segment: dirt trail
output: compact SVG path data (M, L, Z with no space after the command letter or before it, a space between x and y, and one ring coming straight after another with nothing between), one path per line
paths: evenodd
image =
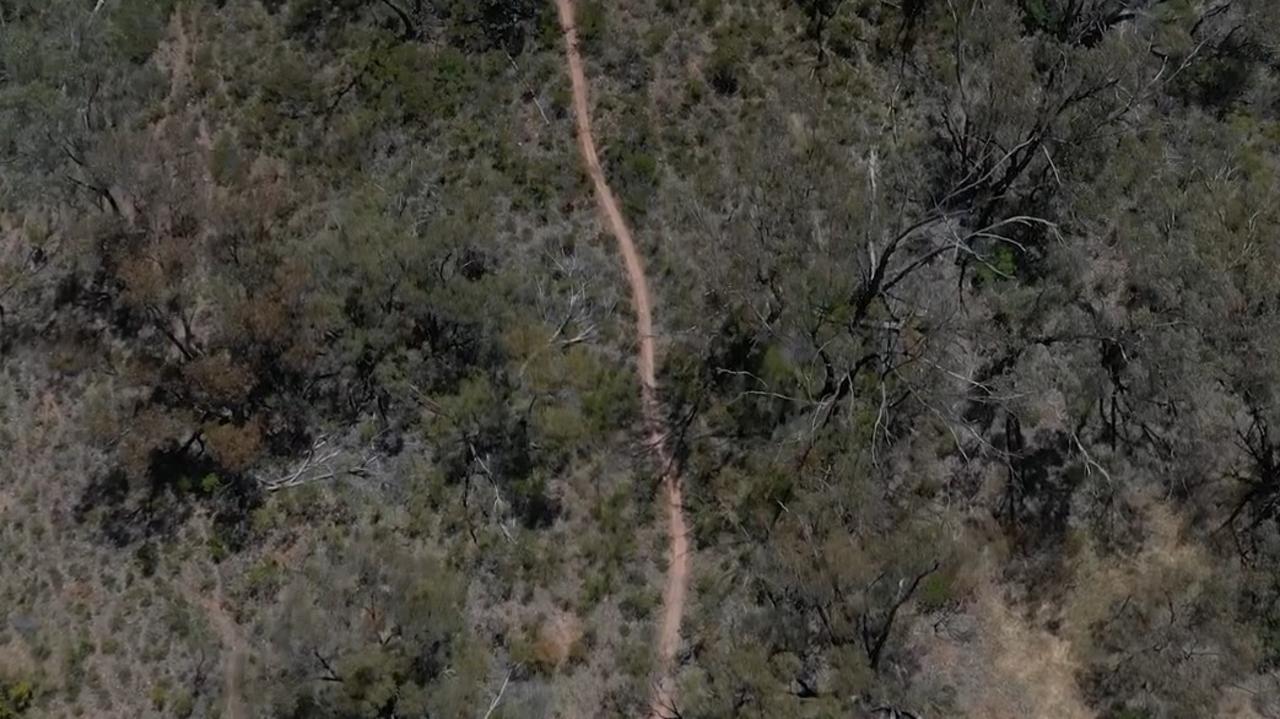
M631 291L636 320L638 372L641 386L642 406L648 434L648 445L660 462L664 500L667 506L670 560L665 583L658 639L658 660L659 678L651 700L650 717L657 719L674 715L675 690L671 673L680 640L680 627L686 600L690 567L690 551L684 517L680 476L666 443L667 431L657 391L651 301L642 259L615 196L605 178L599 158L591 125L587 82L578 43L573 0L556 0L565 43L567 63L570 75L580 152L591 179L598 206L616 240L623 259Z
M248 648L240 627L226 609L221 569L215 565L211 569L214 579L214 587L208 595L199 591L197 582L188 577L179 584L188 601L202 608L218 635L223 648L222 662L224 711L223 716L227 719L246 719L248 715L245 709L241 681Z
M240 684L247 649L239 627L224 607L221 578L219 573L213 596L204 600L203 604L208 615L215 627L225 648L223 662L225 713L226 719L245 719L247 714L244 708L243 695Z

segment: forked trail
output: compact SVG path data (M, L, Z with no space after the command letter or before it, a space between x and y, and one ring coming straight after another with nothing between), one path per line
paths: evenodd
M570 74L579 148L592 182L597 203L623 258L636 317L637 359L643 412L648 434L648 445L659 461L664 500L667 506L670 561L665 581L658 639L657 660L659 675L650 704L649 717L659 719L672 715L675 702L675 688L671 674L680 639L680 629L687 593L690 563L690 552L683 511L681 479L666 442L668 432L657 393L651 299L642 259L618 203L603 173L592 130L588 97L588 87L578 43L573 0L556 0L565 43L567 63Z

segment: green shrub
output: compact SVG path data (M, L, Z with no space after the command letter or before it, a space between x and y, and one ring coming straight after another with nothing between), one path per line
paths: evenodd
M191 693L184 689L177 691L174 695L170 704L170 711L173 716L179 719L185 719L193 714L194 710L194 699Z
M653 615L659 600L657 595L645 589L635 589L626 594L619 603L619 609L625 618L638 621L643 620Z
M238 183L245 175L247 171L247 166L238 149L232 136L227 133L220 133L217 138L211 151L210 164L210 170L215 182L223 186L230 186Z
M154 684L149 692L149 697L153 708L158 711L163 710L168 702L168 693L167 682L163 679Z
M706 72L707 80L718 93L725 95L731 95L736 93L740 86L739 74L742 63L741 44L730 38L725 38L718 42L708 61Z
M954 599L953 590L953 577L945 572L939 571L931 574L922 581L920 588L919 601L924 609L931 611L944 607Z
M605 4L599 0L587 0L578 4L576 10L576 19L579 38L583 51L593 53L599 50L599 43L606 33L606 25Z
M172 4L170 0L122 0L111 14L111 36L112 44L118 52L130 61L139 64L146 62L155 50L163 37L167 20Z
M205 494L214 494L221 488L222 482L218 475L213 473L209 473L202 478L200 484L201 491Z
M229 556L229 551L227 547L220 537L212 536L207 540L207 547L210 559L218 564Z
M0 719L14 719L24 715L34 702L35 696L35 689L31 683L21 680L11 683L0 681Z

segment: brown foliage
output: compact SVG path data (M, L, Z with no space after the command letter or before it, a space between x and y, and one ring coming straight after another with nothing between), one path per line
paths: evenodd
M228 469L239 473L251 467L261 453L263 445L261 424L255 419L243 425L219 424L206 428L204 435L208 448L219 462Z
M193 389L209 402L224 406L237 406L244 402L256 382L250 369L232 359L226 351L196 359L182 367L184 376Z

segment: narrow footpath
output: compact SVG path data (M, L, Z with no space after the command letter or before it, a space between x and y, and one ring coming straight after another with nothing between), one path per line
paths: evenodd
M580 52L572 0L556 0L565 43L566 57L571 80L579 150L592 182L598 207L617 244L624 263L636 318L637 358L643 413L647 430L647 443L660 465L663 501L666 505L670 557L664 586L657 649L658 675L649 706L649 719L664 719L675 716L676 697L673 671L680 640L680 629L686 602L691 559L683 508L681 478L667 443L669 433L662 411L656 383L655 345L652 324L652 304L643 262L618 202L603 173L591 125L587 82Z

